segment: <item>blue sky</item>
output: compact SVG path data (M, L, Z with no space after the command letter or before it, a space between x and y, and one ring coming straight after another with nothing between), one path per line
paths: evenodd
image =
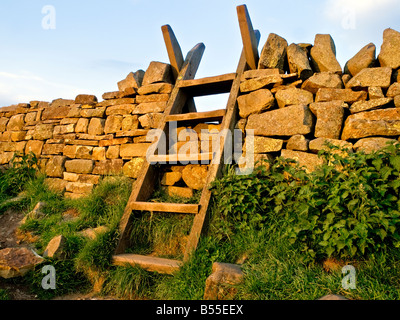
M211 76L235 71L242 47L236 11L236 5L246 4L255 28L261 31L260 52L270 32L277 33L290 43L313 42L316 33L330 33L335 41L338 59L342 66L367 43L372 42L376 45L378 55L382 41L383 30L390 27L400 32L400 0L338 0L304 1L286 0L280 1L258 0L239 1L235 0L204 0L200 1L166 0L118 0L114 1L88 0L78 1L40 0L1 0L0 8L0 106L35 100L51 101L58 98L73 99L79 93L95 94L101 100L102 93L117 90L117 82L124 78L129 72L147 68L151 61L169 62L162 35L161 26L170 23L185 55L196 43L203 42L207 48L196 77ZM198 109L202 110L224 108L225 96L198 100ZM48 4L55 9L55 29L44 30L41 23L47 16L42 10Z

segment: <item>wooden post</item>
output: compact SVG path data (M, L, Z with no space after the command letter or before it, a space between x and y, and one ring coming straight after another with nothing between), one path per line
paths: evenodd
M258 44L249 14L246 5L242 5L237 7L237 11L239 23L243 44L245 54L247 63L249 68L253 70L257 69L259 57L258 48Z
M161 27L164 39L168 54L174 78L175 81L177 79L180 71L184 62L183 56L180 45L179 44L172 29L169 25L165 25Z

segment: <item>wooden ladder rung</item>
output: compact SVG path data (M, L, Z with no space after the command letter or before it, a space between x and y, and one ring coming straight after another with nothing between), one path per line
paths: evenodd
M187 162L203 162L201 161L207 162L212 160L213 158L213 153L209 152L210 153L190 154L191 155L183 154L179 154L159 155L155 155L149 156L148 160L150 164L161 163L166 163Z
M190 95L195 97L198 96L210 95L214 94L229 93L231 89L234 80L236 76L236 73L227 73L229 74L217 75L219 76L208 77L190 80L182 80L179 84L179 88L183 89Z
M192 120L203 121L221 121L225 115L227 110L223 109L218 110L203 112L197 112L182 114L171 115L167 116L165 120L166 122L177 121L188 121Z
M174 213L197 214L199 210L199 204L190 204L168 203L146 202L133 202L131 206L132 210L141 211L159 212Z
M112 261L113 265L120 266L132 265L133 266L138 266L148 271L161 273L166 274L172 274L178 271L181 266L182 266L183 262L176 260L148 256L133 254L121 254L112 256Z

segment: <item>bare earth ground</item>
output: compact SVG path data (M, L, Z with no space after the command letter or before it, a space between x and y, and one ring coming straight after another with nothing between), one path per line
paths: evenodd
M24 213L9 210L0 216L0 250L7 248L18 247L33 247L29 243L25 243L18 239L16 232L20 222L24 218ZM9 281L6 281L2 278L0 278L0 289L5 289L12 300L38 300L37 296L31 293L28 286L20 284L16 284ZM96 297L96 293L90 293L88 294L73 294L54 298L54 300L110 300L115 298L105 297Z

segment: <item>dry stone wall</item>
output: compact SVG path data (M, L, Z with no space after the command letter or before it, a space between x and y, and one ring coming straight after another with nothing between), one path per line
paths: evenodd
M285 39L275 34L270 34L262 50L257 70L246 71L242 77L240 86L241 94L238 99L239 119L236 127L244 130L254 130L254 141L250 151L256 161L277 156L296 159L310 171L323 161L317 156L318 151L325 147L325 141L347 148L351 152L361 150L368 152L381 148L388 142L399 140L400 132L400 33L388 28L383 34L383 42L379 55L376 57L376 46L371 43L362 48L358 53L347 62L343 70L336 58L335 44L331 36L326 34L319 34L315 36L314 44L288 44ZM246 154L246 143L243 150Z
M377 57L375 44L370 43L364 47L342 68L336 58L335 43L330 35L317 34L313 44L293 43L289 45L285 39L275 34L270 34L261 52L258 69L247 71L242 75L238 100L239 119L236 125L244 134L243 157L252 154L255 161L281 156L296 159L310 171L322 162L317 155L326 141L345 147L350 151L363 150L367 152L381 148L388 142L400 140L400 33L388 28L383 34L383 44ZM100 102L94 95L79 95L73 100L57 99L50 102L36 101L0 108L0 166L8 165L15 153L33 153L39 158L39 166L47 175L47 181L52 188L65 192L66 197L76 198L89 193L98 182L101 176L120 173L135 179L145 160L145 155L151 143L145 140L150 129L159 127L174 85L170 64L152 61L146 71L140 70L131 73L118 83L118 91L104 93ZM160 184L165 187L169 195L191 197L194 191L202 189L207 175L208 165L192 165L185 166L167 166L161 174ZM185 129L197 133L196 150L204 153L212 151L210 141L218 137L219 125L214 123L198 123L192 126L184 125L178 126L178 133ZM178 154L188 141L186 136L172 147ZM254 139L249 138L247 130L254 130ZM209 134L201 133L208 128Z

